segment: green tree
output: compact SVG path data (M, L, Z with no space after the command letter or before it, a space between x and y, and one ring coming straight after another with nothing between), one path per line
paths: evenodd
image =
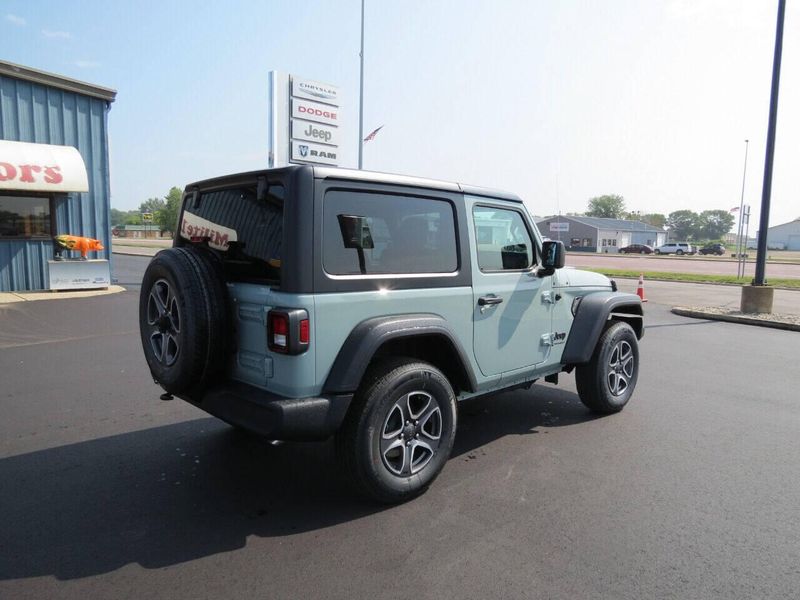
M172 187L164 199L164 207L158 210L155 216L155 220L158 224L161 231L169 231L174 233L177 225L178 215L180 209L182 197L182 190L177 187Z
M624 217L625 207L624 197L617 195L605 195L594 197L589 200L586 215L592 217L619 218Z
M665 215L658 213L647 213L649 214L640 215L639 220L645 223L654 227L662 228L666 225L667 219Z
M680 240L691 240L697 238L699 231L699 216L694 212L690 210L680 210L672 212L668 215L666 223L670 230L673 232L670 238Z
M112 227L124 224L128 213L119 209L111 208L110 213L110 219Z
M152 213L154 214L165 207L165 201L161 198L149 198L149 199L141 203L139 207L139 211L143 213Z
M699 237L709 240L715 240L720 239L731 230L735 222L735 218L729 211L721 210L706 210L699 214L698 221Z
M143 223L140 211L137 210L127 211L123 224L128 225L142 225Z

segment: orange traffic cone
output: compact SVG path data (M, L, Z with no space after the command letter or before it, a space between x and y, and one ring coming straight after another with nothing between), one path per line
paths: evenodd
M649 301L645 298L643 284L643 273L640 273L640 276L638 281L638 285L636 293L640 298L642 302L646 302Z

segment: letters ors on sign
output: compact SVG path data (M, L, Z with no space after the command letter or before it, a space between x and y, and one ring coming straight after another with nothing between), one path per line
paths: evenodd
M336 126L339 124L339 108L328 105L296 98L292 98L292 117L295 118Z
M549 232L569 232L569 222L551 222L549 228Z
M302 140L292 140L291 153L291 162L304 162L334 165L338 165L338 148L310 142Z
M339 106L339 91L338 87L310 80L293 77L292 82L291 96L295 97L330 104L335 106Z
M292 119L292 132L291 137L295 139L327 144L335 146L339 145L339 133L337 128L307 121Z

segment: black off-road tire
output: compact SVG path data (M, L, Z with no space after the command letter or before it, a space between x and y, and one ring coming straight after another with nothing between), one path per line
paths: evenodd
M407 501L423 493L438 475L449 458L454 442L457 421L456 400L452 387L442 372L431 364L410 359L395 359L383 362L369 371L354 399L344 423L336 437L336 453L343 471L357 491L379 502L389 504ZM434 449L430 456L420 442L427 444ZM415 457L420 461L416 468L413 463ZM424 406L428 398L432 406ZM432 434L438 434L438 440L433 439Z
M173 394L188 393L201 390L213 382L224 366L228 326L226 293L220 268L207 250L193 248L170 248L157 254L146 269L140 293L139 310L140 335L145 357L153 377L166 391Z
M638 379L639 367L638 341L631 326L621 321L611 321L599 338L590 362L576 367L576 385L580 399L587 408L598 414L611 414L621 411L631 398Z

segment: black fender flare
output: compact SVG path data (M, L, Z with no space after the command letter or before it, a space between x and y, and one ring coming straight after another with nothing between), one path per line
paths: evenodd
M401 338L420 336L434 336L442 338L447 342L456 354L466 377L469 391L476 391L477 381L469 359L457 337L444 318L435 314L417 313L410 314L374 317L363 321L355 326L343 344L330 371L323 388L326 393L332 394L351 393L357 390L367 368L375 353L387 342Z
M629 323L635 331L638 340L644 336L643 308L641 300L638 295L615 292L593 292L582 297L568 336L561 360L562 365L571 365L584 364L590 361L598 340L604 329L609 318L616 317Z

